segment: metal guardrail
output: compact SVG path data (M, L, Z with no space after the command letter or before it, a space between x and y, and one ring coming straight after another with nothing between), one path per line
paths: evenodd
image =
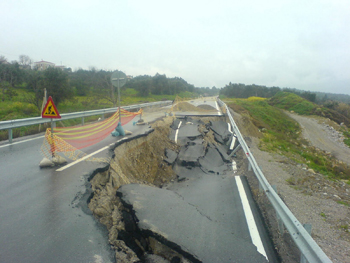
M60 114L61 118L59 119L53 119L38 117L29 118L12 120L6 121L0 121L0 130L8 130L9 134L9 142L12 143L12 129L26 126L35 125L51 122L51 120L54 122L71 119L78 118L82 118L82 124L84 124L84 117L92 116L97 115L103 115L107 113L112 113L117 111L119 107L114 107L116 108L111 108L96 110L68 113L64 114ZM148 107L153 106L159 106L171 104L173 102L168 100L169 101L164 101L147 103L132 105L122 107L123 109L128 110Z
M226 104L219 99L218 100L220 106L224 106L233 128L242 148L243 149L250 164L259 182L261 188L262 188L270 202L274 208L279 219L287 229L290 235L299 249L301 253L309 263L317 262L325 263L332 262L318 245L313 239L303 226L292 213L278 195L274 189L269 183L260 169L254 157L241 134Z

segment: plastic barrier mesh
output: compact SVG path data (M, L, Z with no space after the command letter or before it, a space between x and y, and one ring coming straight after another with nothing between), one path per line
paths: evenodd
M111 134L111 133L116 127L119 121L119 110L109 118L95 123L82 126L66 127L58 127L54 129L54 133L51 133L51 128L47 128L41 151L46 158L50 159L58 155L58 154L72 160L76 160L87 156L87 154L80 150L82 149L95 144L101 141ZM136 115L142 114L142 108L137 112L131 112L121 109L121 123L124 125L131 121ZM106 158L97 158L89 157L84 160L88 161L109 162Z

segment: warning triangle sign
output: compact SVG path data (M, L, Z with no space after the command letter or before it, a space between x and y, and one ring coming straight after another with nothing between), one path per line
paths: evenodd
M42 118L61 118L61 117L53 101L51 96L50 95L45 106L42 112Z

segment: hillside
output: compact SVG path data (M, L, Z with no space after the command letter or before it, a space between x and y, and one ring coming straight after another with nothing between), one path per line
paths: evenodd
M343 123L349 126L350 122L349 118L336 111L311 102L295 94L287 92L280 92L276 94L276 95L269 99L269 104L284 110L292 111L301 115L315 115L331 119L339 124Z
M302 128L299 123L289 116L284 110L306 116L318 115L327 122L334 121L333 129L339 133L342 141L348 144L349 136L349 131L346 125L339 125L338 115L324 108L319 108L314 104L294 94L282 92L278 94L270 99L253 98L245 99L234 99L232 103L227 103L233 110L241 114L251 122L258 131L254 136L260 138L260 149L266 151L278 153L292 159L296 162L305 165L319 173L331 178L350 180L350 167L336 158L328 151L318 149L302 136ZM342 120L346 120L344 116L342 116Z
M299 221L303 224L307 223L312 224L312 236L318 244L333 262L347 262L350 257L350 236L349 232L350 224L349 220L350 216L350 164L348 158L350 151L342 142L341 134L336 130L342 127L328 118L306 115L299 115L295 113L287 113L279 108L307 109L296 105L305 105L303 101L297 98L298 102L295 106L288 99L279 101L275 98L274 102L280 107L270 105L271 101L254 98L248 99L236 99L227 103L234 111L233 116L239 128L244 136L260 167L270 184L276 186L279 195ZM269 208L261 195L255 193L259 204L264 214L270 214ZM273 239L280 243L283 238L278 232L275 224L270 222L269 226L272 230ZM249 182L254 184L254 174L247 173ZM279 251L279 253L289 255L289 251ZM300 259L290 259L289 262L298 262Z

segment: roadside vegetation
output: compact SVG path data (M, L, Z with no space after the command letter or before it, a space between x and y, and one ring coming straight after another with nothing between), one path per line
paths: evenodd
M5 57L0 56L0 121L42 116L41 112L43 104L44 90L46 90L48 96L52 96L59 113L64 113L116 107L118 99L117 90L111 83L110 79L113 71L99 70L93 67L88 70L80 69L73 71L69 68L64 69L60 68L51 67L45 70L38 70L33 67L32 60L27 56L21 55L18 61L8 62ZM166 100L174 100L177 96L191 98L201 95L209 96L218 94L218 90L215 86L211 88L207 87L198 88L179 77L169 78L164 75L158 73L153 76L128 76L128 81L121 89L121 105L127 105ZM36 133L45 129L45 124L38 127L24 127L13 130L13 138ZM58 126L68 126L78 124L82 121L78 119L58 122ZM4 140L8 138L8 131L0 130L0 140ZM90 120L96 120L99 116L90 118ZM87 117L85 121L90 121Z
M242 115L249 118L254 125L259 129L260 141L259 149L270 152L274 152L286 156L297 163L304 165L316 172L320 173L331 179L341 179L350 180L350 167L339 161L330 154L320 150L310 145L308 141L304 140L301 135L301 129L298 123L287 115L283 110L293 111L302 115L316 115L330 117L334 120L338 120L340 114L335 114L327 108L321 108L317 105L306 100L295 94L284 92L280 92L270 99L253 97L245 99L225 99L229 107ZM343 124L344 134L349 135L349 129ZM344 141L349 140L348 136Z

